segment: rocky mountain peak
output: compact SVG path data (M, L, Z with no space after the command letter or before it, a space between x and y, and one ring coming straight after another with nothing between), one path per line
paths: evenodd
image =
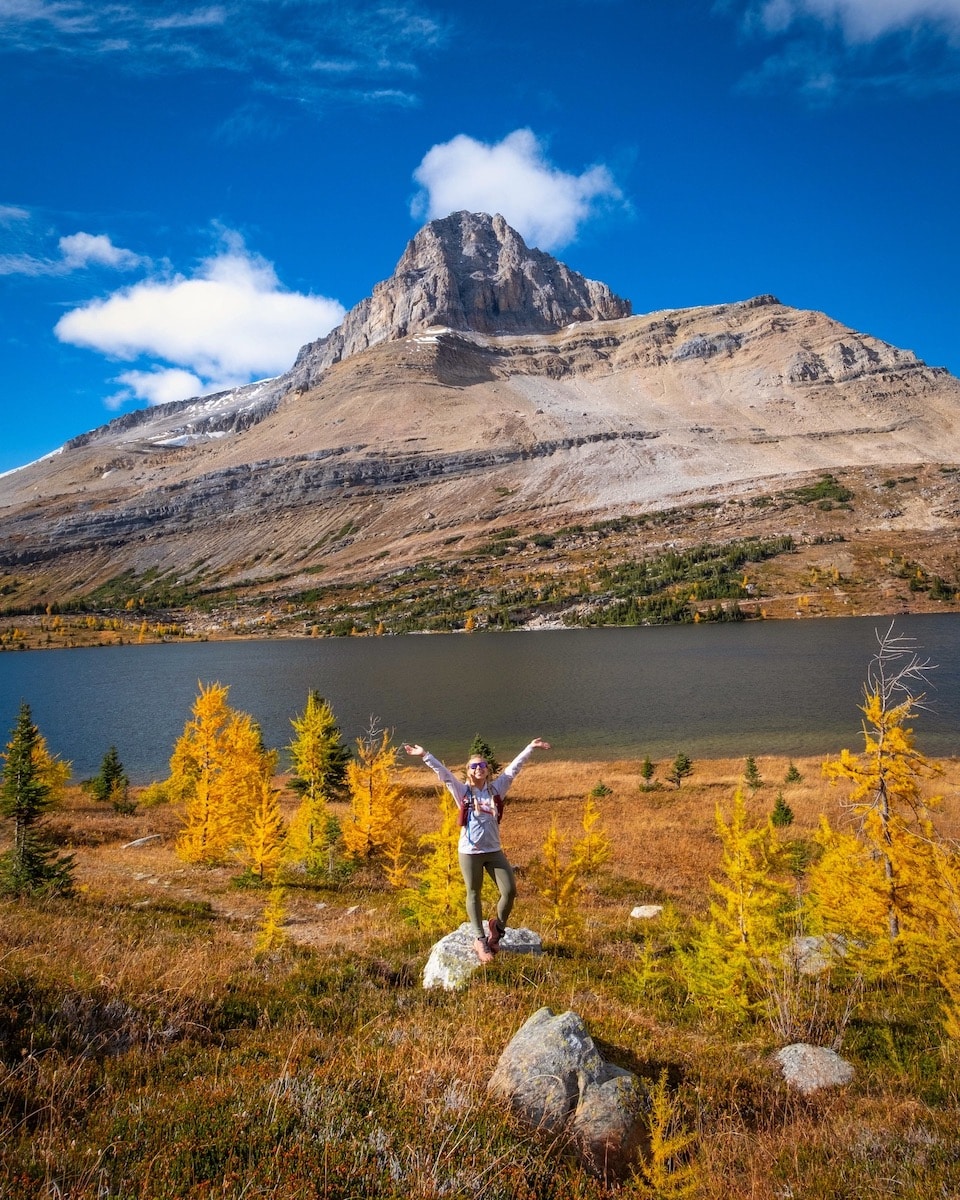
M615 296L605 284L589 280L540 250L530 248L501 215L460 212L429 222L411 239L390 278L376 285L371 295L348 313L341 324L323 339L303 347L294 368L294 386L308 386L330 365L380 342L398 339L434 325L486 334L531 334L551 332L575 321L605 320L631 316L630 302Z

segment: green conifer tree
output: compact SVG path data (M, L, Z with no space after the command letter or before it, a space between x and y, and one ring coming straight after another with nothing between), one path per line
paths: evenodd
M755 790L762 786L762 779L754 756L747 756L745 761L744 780L751 790Z
M70 772L69 766L49 754L43 738L33 721L30 706L22 702L15 727L3 755L4 762L0 795L0 814L13 822L13 845L0 859L0 891L12 895L42 894L68 894L72 889L72 856L59 854L46 836L43 827L43 818L60 800Z
M489 769L488 778L493 778L499 774L502 768L501 764L494 754L489 743L477 733L474 737L469 749L469 758L477 755L481 756L487 761Z
M771 814L771 822L775 828L783 828L793 823L794 819L794 813L791 807L786 803L782 791L778 791L775 801L775 804Z
M91 780L90 787L91 794L99 803L110 803L116 811L129 814L134 810L135 806L131 804L129 796L129 780L115 746L111 746L103 757L99 773Z
M685 753L681 751L676 756L671 766L668 776L668 780L678 788L681 786L682 780L691 774L693 769L693 765L692 761Z
M345 746L331 705L315 690L310 690L303 713L291 721L296 735L288 746L296 774L290 785L314 805L327 801L344 799L347 795L347 765L352 757L349 747Z

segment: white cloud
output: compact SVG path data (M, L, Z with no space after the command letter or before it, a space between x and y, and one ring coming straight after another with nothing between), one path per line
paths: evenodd
M826 24L839 26L850 43L869 42L887 34L924 25L932 25L960 31L960 0L768 0L760 8L761 23L768 32L779 33L800 17L812 17Z
M158 405L200 395L205 390L203 382L197 375L181 368L170 367L144 371L129 371L119 374L117 381L124 385L124 390L107 399L106 403L109 408L120 408L132 398L145 401L151 405Z
M32 277L61 276L94 266L102 266L117 270L127 270L144 265L146 261L134 252L114 245L107 235L93 235L82 232L59 238L60 258L53 258L27 252L0 254L0 275L22 275ZM21 209L0 209L0 225L12 225L14 221L23 222L30 220L30 214Z
M128 372L119 379L129 390L127 397L158 403L231 387L250 380L278 374L290 367L300 346L327 333L341 320L345 310L336 300L282 290L272 264L247 251L236 235L228 235L226 249L203 262L195 275L161 279L149 279L66 313L54 329L60 341L95 350L122 361L152 360L147 369Z
M437 144L428 151L413 175L423 190L413 201L412 214L430 220L462 209L501 214L531 243L545 250L563 246L574 240L582 223L595 213L599 201L621 199L621 193L605 165L593 166L579 175L564 172L551 165L540 142L530 129L518 129L496 144L487 144L462 134L445 143Z
M749 32L777 42L777 48L743 79L740 87L749 93L793 88L814 104L829 102L849 93L886 94L897 91L912 95L944 94L960 90L960 0L716 0L722 10L742 13L744 26Z
M129 269L142 265L142 258L132 251L115 246L107 235L93 235L81 232L59 238L59 246L64 264L68 270L84 268L91 265L101 265L120 270Z
M10 205L0 205L0 225L10 226L30 219L30 215L29 211L19 207Z

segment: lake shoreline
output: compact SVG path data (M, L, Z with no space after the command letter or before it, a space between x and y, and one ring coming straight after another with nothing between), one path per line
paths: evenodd
M392 631L341 634L322 632L301 632L278 627L266 632L249 631L235 632L212 625L193 629L187 621L174 632L169 628L184 618L180 615L168 614L159 623L167 632L158 633L122 618L105 618L100 622L106 627L98 629L88 616L76 616L75 623L55 628L50 624L54 617L36 615L0 618L9 623L0 625L0 655L35 650L89 649L135 645L160 645L218 643L259 643L370 640L423 637L471 636L476 637L507 634L568 633L586 629L662 629L698 626L708 628L719 622L651 622L634 625L609 623L594 626L570 625L559 620L535 617L521 625L506 629L492 628ZM960 615L960 609L928 606L905 607L892 603L869 613L855 612L823 613L798 610L789 616L772 613L755 614L745 608L743 619L729 623L745 625L782 624L872 619L893 622L901 618Z

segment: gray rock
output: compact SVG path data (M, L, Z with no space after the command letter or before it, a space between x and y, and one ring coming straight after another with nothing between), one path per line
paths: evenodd
M610 1064L604 1064L608 1078L595 1086L587 1087L581 1095L570 1122L570 1130L584 1162L594 1173L606 1178L621 1178L635 1164L647 1143L647 1125L643 1117L648 1107L647 1092L636 1075Z
M787 1084L807 1096L826 1088L843 1086L851 1081L855 1074L853 1066L829 1048L800 1043L794 1043L779 1050L774 1057Z
M558 1016L545 1006L530 1016L505 1049L488 1084L489 1095L506 1101L526 1125L549 1134L568 1137L585 1166L604 1177L621 1177L635 1161L645 1136L645 1090L634 1075L604 1061L580 1017L571 1010Z
M433 946L423 973L423 987L428 989L440 986L449 991L458 990L466 985L473 974L481 965L474 950L474 936L469 922L464 922L458 929L447 935ZM526 928L508 928L500 942L500 954L525 953L537 955L542 954L542 943L539 935Z
M428 329L445 328L489 334L525 334L551 332L573 322L615 319L631 315L630 303L614 295L606 285L586 278L539 250L528 248L520 235L500 215L460 212L430 222L410 241L392 276L374 286L373 293L345 315L343 323L323 338L302 348L293 370L294 386L307 386L331 365L378 343Z
M799 975L810 976L822 974L845 956L846 948L843 938L831 938L809 935L804 935L793 938L783 952L785 963L794 967Z
M639 905L634 907L630 914L631 918L641 920L649 920L654 919L662 913L664 906L659 904L651 904L649 905Z

